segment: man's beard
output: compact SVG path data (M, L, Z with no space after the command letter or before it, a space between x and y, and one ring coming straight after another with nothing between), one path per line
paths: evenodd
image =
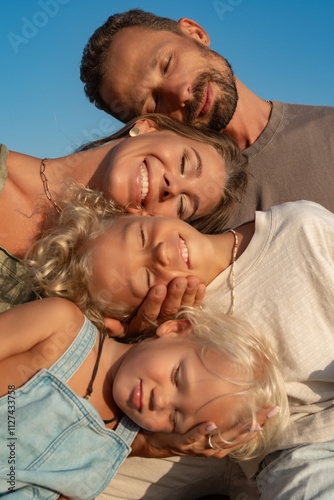
M220 71L211 69L198 76L193 88L193 100L188 104L187 109L186 123L191 124L196 126L200 125L204 125L219 132L228 125L234 114L237 104L238 96L232 69L228 61L218 54L214 53L217 57L225 62L224 74ZM200 107L206 87L209 82L214 83L219 90L219 94L216 98L209 113L201 119L198 115ZM201 52L203 53L203 46L201 46ZM211 59L213 51L210 51ZM208 123L205 119L209 119ZM208 57L208 52L205 56ZM206 51L209 49L204 49Z

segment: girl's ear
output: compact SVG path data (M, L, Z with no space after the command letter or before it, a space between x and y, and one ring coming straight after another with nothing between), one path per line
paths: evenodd
M176 320L170 320L163 323L158 326L155 334L159 337L167 336L174 337L181 335L186 335L192 332L192 327L190 323L187 319L180 319Z
M210 43L210 39L207 33L199 24L192 20L187 18L181 18L178 23L182 31L185 35L194 39L199 42L203 45L209 47Z
M138 131L136 135L138 135L151 132L158 130L158 128L157 124L153 121L149 119L143 119L137 121L134 126L138 129Z

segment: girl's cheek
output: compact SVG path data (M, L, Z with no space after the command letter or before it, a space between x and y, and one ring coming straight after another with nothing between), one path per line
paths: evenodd
M170 431L170 430L166 424L166 419L163 417L155 416L153 417L144 417L140 423L138 422L139 425L144 429L151 432L157 432L162 431L166 432Z

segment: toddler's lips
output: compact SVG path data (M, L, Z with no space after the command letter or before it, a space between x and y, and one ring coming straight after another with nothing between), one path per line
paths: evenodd
M136 387L135 387L133 395L133 403L139 412L142 410L142 385L141 380Z

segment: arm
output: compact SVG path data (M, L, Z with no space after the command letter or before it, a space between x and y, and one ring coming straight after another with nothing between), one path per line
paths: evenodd
M59 333L65 334L70 342L83 324L83 316L79 309L72 303L66 300L58 298L48 298L27 303L0 314L0 361L15 355L28 351L54 334Z
M54 298L35 301L14 308L0 315L0 395L7 394L8 385L20 387L42 368L49 368L63 353L71 343L82 326L84 318L82 314L74 304L63 299Z

